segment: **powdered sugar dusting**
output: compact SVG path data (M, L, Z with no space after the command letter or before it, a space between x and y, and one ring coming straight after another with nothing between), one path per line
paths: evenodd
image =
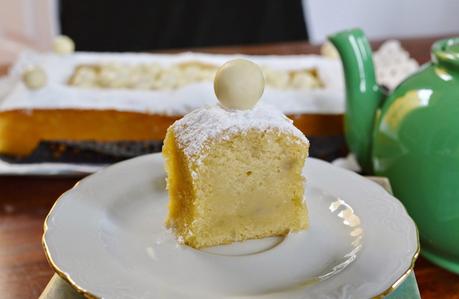
M76 67L80 65L103 64L116 63L122 65L129 65L157 63L162 67L170 67L177 64L191 62L196 62L218 66L232 59L241 58L247 59L273 70L285 70L316 69L321 80L324 84L325 88L301 89L278 89L267 86L262 99L266 103L272 104L286 114L305 113L326 113L339 114L344 112L344 95L343 82L340 62L327 59L314 55L260 56L206 54L198 53L164 54L118 53L90 53L80 52L70 55L58 55L51 53L24 52L11 70L8 79L10 87L4 99L0 97L0 111L19 109L79 109L127 111L175 116L184 115L196 109L217 103L213 90L213 81L207 81L191 83L180 88L172 90L101 89L87 88L71 86L66 83L73 73ZM31 66L39 66L46 72L48 79L48 84L39 90L30 90L23 84L21 77L24 70Z
M272 106L264 104L259 104L252 109L248 110L232 110L226 109L219 105L198 109L186 115L181 119L174 123L173 128L178 145L181 147L186 155L192 162L199 163L203 156L197 154L202 152L206 148L208 140L216 138L221 140L225 140L229 138L234 134L247 132L250 129L256 129L262 131L277 131L289 134L298 138L298 142L309 144L309 142L302 132L293 125L293 121L288 118L281 112Z

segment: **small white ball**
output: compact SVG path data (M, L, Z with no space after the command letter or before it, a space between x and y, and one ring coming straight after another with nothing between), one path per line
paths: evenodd
M214 90L217 97L220 102L224 107L232 109L245 110L250 109L256 105L263 93L265 83L263 74L260 68L254 63L250 61L242 59L236 59L223 64L218 70L215 76L214 83Z
M30 68L29 68L24 72L22 77L23 81L28 88L34 90L39 89L45 86L47 82L47 77L45 72L41 67L35 66Z
M326 43L323 43L320 49L320 52L322 56L333 59L339 59L340 57L338 52L332 43L328 41L324 42Z
M59 35L61 36L56 37L53 44L53 49L55 53L60 54L70 54L74 52L75 50L75 45L73 41L70 37L63 35Z

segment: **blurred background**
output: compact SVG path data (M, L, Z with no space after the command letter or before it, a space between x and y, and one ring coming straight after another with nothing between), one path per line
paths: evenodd
M287 1L267 0L236 0L228 1L196 0L192 1L180 0L157 1L141 0L126 1L120 0L100 0L96 1L84 0L0 0L0 64L6 64L13 61L21 48L30 47L40 50L49 50L54 36L61 33L69 36L76 42L77 50L92 51L139 51L174 48L202 47L220 45L250 44L286 41L307 40L313 43L322 43L328 34L350 27L362 27L370 39L375 39L431 36L443 36L459 31L459 19L456 14L459 9L459 2L447 0L395 0L377 1L355 0L342 1L326 0L291 0Z

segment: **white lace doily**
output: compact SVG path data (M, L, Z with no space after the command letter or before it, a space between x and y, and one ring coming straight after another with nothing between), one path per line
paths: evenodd
M382 44L378 50L373 53L373 59L375 64L376 76L378 83L387 87L392 90L406 78L413 73L420 67L416 60L412 59L407 51L403 48L398 40L387 40ZM339 59L339 55L334 47L330 42L325 42L321 48L321 54L326 57L333 59Z

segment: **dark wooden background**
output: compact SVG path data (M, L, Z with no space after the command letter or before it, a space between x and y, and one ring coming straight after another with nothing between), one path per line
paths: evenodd
M63 178L29 177L19 176L1 176L0 181L0 298L38 298L53 273L46 260L41 245L41 239L44 219L55 200L62 193L73 186L80 179L71 177ZM416 264L415 271L422 297L426 299L449 298L459 298L459 276L446 271L432 264L421 257ZM295 54L318 53L318 47L301 42L274 44L251 46L196 49L200 51L218 53L275 54ZM421 64L430 60L430 46L436 38L424 38L422 39L405 39L402 44ZM374 42L373 46L379 46L380 42Z

